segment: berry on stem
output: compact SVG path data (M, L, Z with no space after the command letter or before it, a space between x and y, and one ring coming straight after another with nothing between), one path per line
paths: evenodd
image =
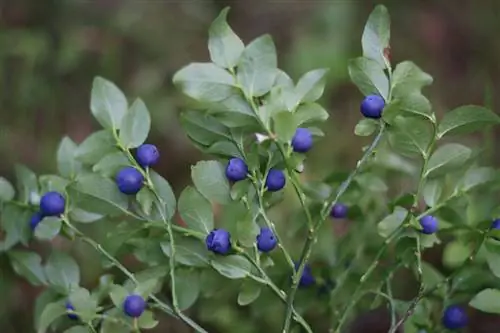
M30 226L31 230L35 230L35 229L39 223L43 220L44 217L42 213L40 212L35 212L31 217L30 222Z
M260 229L260 233L258 234L256 238L257 242L257 248L262 252L269 252L275 248L277 244L277 240L272 230L268 227L264 227Z
M140 171L132 167L126 167L121 169L116 176L116 183L119 189L122 193L130 195L138 193L143 186L144 178Z
M65 305L66 310L73 311L75 311L75 309L73 305L68 301L67 301ZM77 320L78 318L79 317L75 314L73 313L69 313L68 312L67 317L72 320Z
M205 240L207 249L217 254L226 255L231 249L231 243L230 234L227 230L223 229L213 229L207 236Z
M500 230L500 219L496 219L492 222L491 229Z
M284 173L282 170L276 169L271 168L268 173L267 178L266 176L265 186L269 192L275 192L280 190L285 186L286 180Z
M427 215L423 217L419 221L422 228L421 233L429 235L435 233L438 229L438 222L436 218L430 215Z
M40 211L42 215L47 216L58 216L64 213L66 201L63 195L55 191L51 191L43 195L40 201Z
M316 280L312 273L312 270L309 264L306 264L304 267L303 273L300 279L299 283L299 287L304 288L308 287L316 283ZM299 265L299 263L295 263L295 269L297 272Z
M331 210L331 214L330 214L332 218L341 219L346 217L348 212L348 208L345 204L339 203L338 203L334 205Z
M377 119L381 118L383 110L385 106L385 102L383 98L377 95L370 95L365 97L362 102L360 108L361 113L367 118Z
M310 150L313 144L313 139L312 134L309 129L305 128L297 128L295 133L292 139L291 144L295 152L304 153Z
M131 294L126 297L123 304L123 310L125 314L126 315L133 318L137 318L140 317L143 313L146 307L146 303L142 296L135 294Z
M442 317L442 322L444 327L451 330L455 329L459 329L467 326L468 322L468 315L465 308L459 305L449 305L445 310Z
M154 165L159 161L160 155L158 150L156 146L151 144L143 144L137 148L136 155L136 159L139 164L140 165L144 168L150 167Z
M226 167L225 173L228 180L235 182L240 181L246 178L248 173L248 168L245 162L240 158L234 158L230 159Z

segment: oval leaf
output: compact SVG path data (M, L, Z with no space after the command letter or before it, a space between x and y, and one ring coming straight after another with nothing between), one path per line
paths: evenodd
M463 134L471 133L475 131L483 129L489 125L495 125L500 123L500 117L486 108L478 106L468 105L470 106L461 106L445 114L444 117L439 125L438 133L439 137L443 137L444 135Z
M150 114L145 104L141 99L137 99L132 105L123 118L119 134L119 139L122 145L126 148L136 148L145 142L148 136L150 130L151 122Z

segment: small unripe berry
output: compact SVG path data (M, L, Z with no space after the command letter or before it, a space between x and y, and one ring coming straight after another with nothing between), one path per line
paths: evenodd
M332 218L341 219L346 217L348 212L348 208L345 204L339 203L337 203L332 207L331 214L330 214Z
M206 243L207 249L217 254L226 255L231 249L231 244L230 233L223 229L213 229L207 236L205 241Z
M278 169L270 169L266 178L265 185L268 191L273 192L279 191L280 190L285 186L286 180L285 176L283 171Z
M492 222L491 229L500 230L500 219L496 219Z
M30 222L30 226L31 230L34 230L37 226L43 219L44 217L42 213L40 212L35 212L31 217Z
M370 95L366 97L365 97L362 102L360 108L361 113L366 117L369 118L377 119L381 118L383 110L385 106L385 102L383 98L377 95Z
M125 299L123 305L123 310L125 314L129 317L136 318L140 317L143 313L146 307L146 303L142 296L134 294L130 295L128 295Z
M40 201L40 212L45 216L58 216L64 213L65 207L65 199L61 193L53 191L47 193L43 195Z
M427 215L423 217L419 221L422 228L421 232L428 235L431 234L435 233L438 229L438 222L436 218L430 215Z
M248 172L248 168L245 162L240 158L234 158L230 159L226 167L225 173L228 180L235 182L243 180L247 177Z
M136 159L139 165L140 165L144 168L150 167L154 165L159 161L160 155L158 150L156 146L151 144L143 144L137 148L136 155Z
M276 247L277 243L277 240L273 232L270 228L266 227L264 227L260 229L260 233L258 234L256 238L257 242L257 247L260 251L264 252L268 252L272 250Z
M313 276L311 268L309 264L306 264L304 267L303 273L300 279L299 283L299 287L303 288L308 287L316 283L315 277ZM299 265L299 263L295 263L295 269L297 272Z
M65 305L66 310L73 311L75 311L75 309L72 304L68 301L67 301ZM68 312L67 317L72 320L77 320L78 318L79 317L75 314L73 313L69 313Z
M144 178L142 174L136 169L132 167L125 167L119 171L116 177L116 183L120 192L125 194L132 195L138 193L143 186Z
M443 326L448 329L459 329L467 326L468 322L468 315L465 308L459 305L451 305L446 308L443 314L442 319Z
M292 139L291 144L295 152L304 153L310 150L313 144L313 139L312 134L309 129L305 128L297 128L295 133Z

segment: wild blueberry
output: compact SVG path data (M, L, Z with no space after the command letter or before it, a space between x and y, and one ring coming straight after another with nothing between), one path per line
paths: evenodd
M242 159L238 158L233 158L231 159L230 159L226 167L225 173L228 180L235 182L240 181L246 178L248 173L248 168L246 164Z
M231 244L230 233L223 229L214 229L207 235L206 239L206 243L207 249L217 254L225 255L229 252L231 248Z
M270 169L266 178L265 185L268 191L273 192L279 191L280 190L285 186L286 180L284 173L282 170L271 168L273 169Z
M500 230L500 219L496 219L492 222L491 226L491 230L492 229Z
M446 308L443 314L442 319L443 326L448 329L459 329L467 326L468 322L468 316L465 308L459 305L451 305Z
M144 311L146 307L146 303L142 296L135 294L131 294L126 297L123 303L123 308L125 315L126 315L133 318L137 318L141 316Z
M360 109L362 114L366 117L369 118L377 119L381 118L382 112L385 106L385 102L383 98L377 95L369 95L363 99Z
M311 268L309 264L306 264L304 268L303 273L300 279L299 283L299 287L305 288L315 284L316 281L312 273L312 272ZM299 263L295 263L295 269L297 272L299 265Z
M419 221L422 228L421 232L424 234L431 234L435 233L438 229L438 222L436 218L430 215L427 215L423 217Z
M73 311L75 311L75 309L72 304L68 301L67 301L65 305L66 310ZM75 314L73 313L69 313L68 312L67 317L72 320L77 320L78 318L79 317Z
M272 250L276 247L277 243L277 240L271 229L267 227L264 227L260 229L260 233L258 234L256 238L257 242L257 247L260 251L264 252L268 252Z
M43 195L40 201L40 209L41 213L45 216L58 216L64 213L65 207L65 198L59 192L51 191Z
M135 194L139 192L143 185L144 179L143 175L136 169L132 167L126 167L121 169L116 176L116 182L119 189L122 193L130 195Z
M345 204L339 203L338 203L334 205L331 210L331 217L338 219L341 219L346 217L348 212L348 208Z
M44 216L43 215L41 212L36 212L31 216L30 223L30 227L33 231L35 229L37 225L41 222Z
M313 144L313 139L312 134L309 129L305 128L297 128L297 129L292 139L291 144L295 152L304 153L310 150Z
M137 148L136 155L137 162L144 168L150 167L156 164L159 160L160 155L158 150L156 146L151 144L143 144Z

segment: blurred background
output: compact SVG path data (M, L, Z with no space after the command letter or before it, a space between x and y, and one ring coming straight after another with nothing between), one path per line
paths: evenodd
M331 68L322 102L332 115L323 128L326 135L311 154L308 163L308 172L324 174L333 169L343 170L352 167L368 139L353 136L353 127L360 118L358 109L361 95L347 76L347 59L361 55L360 40L364 24L370 12L377 3L385 3L391 15L391 49L393 63L410 59L434 77L434 84L425 91L438 115L462 104L487 104L494 107L498 102L500 85L500 0L395 0L391 1L347 0L101 0L0 0L0 174L13 180L13 164L22 162L39 174L55 172L55 149L62 136L67 134L78 143L98 127L89 112L90 90L93 76L102 76L116 83L131 100L139 96L144 100L152 114L153 124L149 141L160 147L162 162L156 169L170 181L177 193L189 182L190 165L203 157L189 142L180 128L177 116L181 109L181 98L171 82L172 75L181 67L193 61L205 61L209 59L206 45L208 26L223 7L230 6L229 23L246 44L263 33L271 33L277 46L280 66L296 80L306 71L321 67ZM0 333L32 333L32 309L38 290L15 278L5 258L0 258ZM213 313L213 331L227 332L236 331L218 325L237 317L235 301L229 301L221 313ZM78 258L85 267L84 280L92 285L99 273L99 262L91 255ZM153 332L186 332L178 324L166 322ZM483 317L481 328L476 326L470 332L498 332L498 326L491 331ZM370 327L358 332L378 332L371 321ZM489 143L495 143L496 133L487 133ZM487 157L496 162L495 148ZM485 138L481 134L470 139L476 142ZM210 321L201 312L202 321ZM435 265L440 266L440 254Z

